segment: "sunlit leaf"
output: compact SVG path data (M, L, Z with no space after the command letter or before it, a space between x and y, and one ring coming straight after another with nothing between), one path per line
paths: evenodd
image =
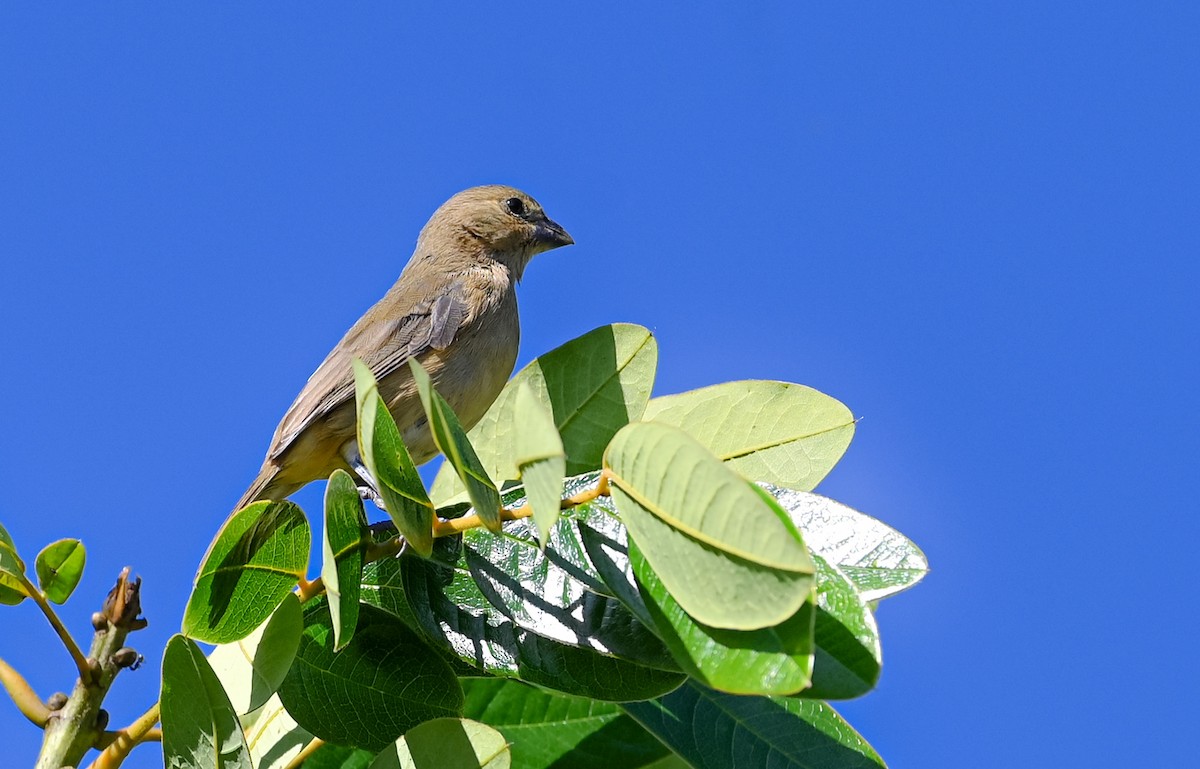
M793 616L774 626L752 630L735 630L710 627L697 622L684 611L667 590L636 547L630 546L630 557L643 597L661 637L692 677L713 689L738 694L794 694L809 686L812 677L814 648L813 631L816 598L814 584L809 598Z
M8 532L0 524L0 604L11 605L16 605L26 598L28 594L24 577L24 564L17 554L14 542Z
M828 474L844 453L854 434L855 420L850 411L838 401L811 388L785 382L750 380L723 383L683 393L654 398L647 406L643 419L658 421L681 428L746 478L806 491L812 489Z
M293 660L298 646L302 624L300 603L294 594L288 594L268 619L245 638L228 644L217 645L209 656L209 662L222 684L236 712L240 714L247 713L259 707L274 694L287 672Z
M309 526L302 510L292 502L263 502L249 505L231 516L218 533L200 569L184 614L183 633L189 637L212 644L228 643L245 637L266 620L305 574L311 543Z
M539 542L545 544L552 528L560 517L563 482L566 470L566 459L562 442L550 412L537 399L527 384L522 383L517 391L513 411L515 440L514 455L527 498L539 533Z
M605 461L611 472L612 496L624 524L671 595L697 621L714 627L747 630L776 625L794 615L808 598L815 569L798 531L772 498L742 478L681 430L657 422L630 423L611 442Z
M82 543L76 539L63 539L46 546L38 555L35 562L35 567L40 587L48 600L63 605L80 581L86 560L86 551Z
M828 497L764 485L804 533L806 542L812 550L833 564L851 580L867 602L877 601L907 589L922 579L929 570L928 562L921 549L894 528Z
M425 722L411 730L402 738L379 754L369 769L508 769L511 765L511 757L504 735L488 725L467 719L453 718L440 718Z

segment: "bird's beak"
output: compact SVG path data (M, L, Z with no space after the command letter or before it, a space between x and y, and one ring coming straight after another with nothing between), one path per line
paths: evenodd
M558 224L548 218L543 217L540 221L535 222L534 241L543 244L549 249L574 244L573 238Z

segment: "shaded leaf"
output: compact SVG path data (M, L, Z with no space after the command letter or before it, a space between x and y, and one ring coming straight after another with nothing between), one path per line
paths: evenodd
M574 475L600 468L604 449L618 429L642 416L653 385L657 360L657 344L648 328L624 323L599 327L533 360L510 381L484 416L468 434L487 472L495 479L514 480L520 475L514 459L513 413L517 391L523 384L529 387L536 399L552 413L555 427L559 431L567 458L567 474ZM450 468L441 468L430 494L440 504L460 494L464 489Z
M219 531L202 564L186 608L183 623L183 633L194 639L214 644L227 643L243 638L265 621L305 574L311 543L309 526L302 510L292 502L263 502L249 505L233 514Z
M791 383L761 380L748 380L723 383L679 394L654 398L647 406L644 418L680 427L747 479L770 482L786 487L807 491L815 487L839 461L853 437L856 422L850 411L838 401L811 388Z
M305 625L296 659L279 690L280 700L301 727L325 741L377 751L394 742L403 733L425 720L449 715L456 716L462 711L462 691L451 668L413 632L388 614L368 606L362 608L354 637L344 649L334 652L332 624L325 600L316 600L304 610Z
M251 760L238 719L218 679L199 648L194 642L178 634L169 640L163 655L161 696L162 747L165 766L169 769L252 769Z
M295 594L289 593L266 621L245 638L228 644L217 645L209 656L209 662L222 684L236 713L248 713L261 706L275 693L290 667L298 647L302 626L301 607Z
M515 442L514 456L539 535L539 542L545 544L552 528L560 517L563 486L566 469L566 459L562 442L550 412L537 400L527 383L522 383L517 390L513 410Z
M416 359L410 359L409 363L436 444L463 483L475 512L487 528L494 532L499 532L501 528L499 492L484 468L452 408L434 389L428 374Z
M554 766L574 769L635 769L647 766L669 754L668 750L615 704L546 691L515 680L495 678L469 678L462 681L466 698L463 715L496 727L509 742L514 765L523 769L549 769Z
M359 594L363 565L364 540L363 533L367 525L362 503L354 481L348 473L339 469L330 476L325 495L325 517L323 539L322 579L334 624L335 651L343 648L353 636L359 613Z
M691 681L673 692L650 702L625 704L623 708L648 730L696 769L830 769L877 769L885 765L879 756L861 736L829 706L821 701L786 697L751 697L719 693Z
M63 539L46 546L38 555L35 562L35 567L40 587L48 600L61 605L66 601L80 581L86 560L86 551L81 541L74 539Z
M423 555L428 555L432 548L434 516L434 509L395 422L379 395L378 385L368 366L357 358L353 362L355 379L359 454L375 481L389 516L410 546Z
M411 730L402 738L379 754L371 765L371 769L508 769L511 765L511 757L503 735L491 727L469 719L439 718L424 723Z
M728 468L702 446L677 428L650 422L629 424L611 442L605 461L611 472L612 496L622 520L654 570L675 600L697 621L716 627L747 630L779 624L799 611L811 589L814 566L797 529L770 496Z

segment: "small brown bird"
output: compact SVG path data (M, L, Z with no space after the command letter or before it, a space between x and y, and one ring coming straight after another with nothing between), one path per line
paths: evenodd
M415 357L428 372L436 389L450 404L467 430L484 415L513 371L519 344L519 320L515 286L533 255L575 242L568 233L547 217L539 204L526 194L509 186L493 185L464 190L443 203L421 231L413 255L392 288L356 322L315 371L278 426L259 474L237 505L238 509L256 500L280 500L312 481L328 477L336 468L348 469L357 457L355 392L351 361L358 356L368 365L379 382L380 394L395 419L412 458L419 465L437 454L407 361Z

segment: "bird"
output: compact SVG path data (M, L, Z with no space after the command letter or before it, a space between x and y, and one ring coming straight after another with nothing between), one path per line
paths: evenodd
M575 241L530 195L507 185L485 185L458 192L438 208L420 232L414 252L392 288L351 327L313 373L279 423L257 476L234 510L260 500L280 501L310 482L326 478L338 468L353 472L358 461L355 392L352 361L359 357L378 380L380 396L394 418L413 461L419 465L438 453L407 361L414 358L426 369L434 386L469 430L490 407L514 370L520 334L516 287L532 257Z

